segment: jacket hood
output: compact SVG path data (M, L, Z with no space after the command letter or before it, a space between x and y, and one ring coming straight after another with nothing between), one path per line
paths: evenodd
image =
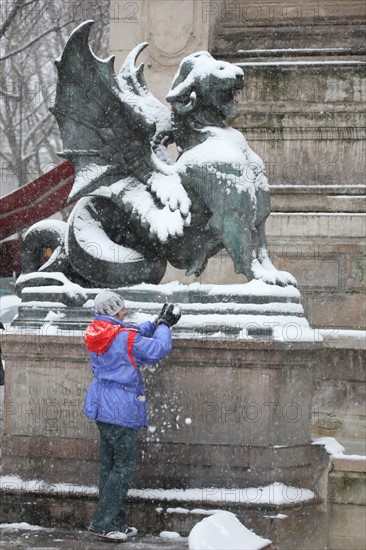
M125 330L122 326L105 320L95 319L86 329L84 337L87 349L91 352L95 352L103 355L107 350L115 338L121 331Z

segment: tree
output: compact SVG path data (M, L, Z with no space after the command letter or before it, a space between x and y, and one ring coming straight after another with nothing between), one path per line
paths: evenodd
M62 147L59 131L54 117L49 111L49 107L53 104L57 77L54 61L60 55L71 32L77 25L88 19L96 20L91 37L92 47L99 56L108 56L109 16L109 0L90 1L86 0L2 0L2 21L0 25L0 129L1 195L32 180L62 161L56 154Z

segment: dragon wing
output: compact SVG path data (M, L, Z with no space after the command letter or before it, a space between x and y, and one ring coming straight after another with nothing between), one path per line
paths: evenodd
M114 57L103 60L95 56L89 45L89 33L94 21L86 21L74 30L70 36L61 56L56 62L58 78L55 103L51 111L56 117L65 149L59 154L72 162L75 172L75 181L68 200L75 200L94 191L102 186L110 185L118 179L132 175L134 165L137 159L142 173L152 171L154 152L165 162L161 155L162 145L171 140L170 114L168 109L149 92L143 74L143 65L135 69L135 62L138 55L148 45L145 42L130 52L117 78L114 70Z
M153 95L147 86L144 75L144 63L140 64L138 68L135 66L137 58L144 49L149 45L146 41L133 49L126 58L117 77L117 81L120 89L125 91L129 89L130 97L139 98L139 108L147 121L155 126L155 131L150 142L155 153L160 157L161 149L161 145L165 147L174 141L171 120L171 111ZM162 160L166 161L166 157L164 153ZM168 163L173 163L172 159L168 159Z

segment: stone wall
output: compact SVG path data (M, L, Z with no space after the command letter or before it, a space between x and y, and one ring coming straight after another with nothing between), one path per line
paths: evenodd
M139 475L136 481L139 487L155 487L258 486L276 481L303 487L315 487L326 465L322 449L310 445L312 376L313 367L319 360L319 343L313 344L207 340L203 338L199 340L176 340L171 355L157 368L144 368L143 373L149 398L151 431L143 434L140 449ZM82 415L82 403L91 377L88 354L81 336L46 336L25 334L4 336L2 346L7 367L5 392L4 433L2 441L4 473L17 473L24 477L86 484L97 481L98 437L95 424Z
M326 0L296 0L292 2L281 0L274 2L270 0L213 0L209 3L212 12L216 13L219 19L219 23L216 27L215 40L215 49L220 52L228 51L235 51L239 49L252 50L258 49L267 50L289 48L293 49L308 48L312 49L329 48L339 48L356 50L364 48L365 6L363 0L334 0L330 3Z
M365 515L366 497L366 487L365 480L366 474L365 461L339 460L335 460L329 478L329 500L328 547L332 550L358 550L365 547L366 537Z
M345 332L345 334L335 332L328 335L322 355L322 361L314 368L313 405L313 424L312 431L313 437L333 437L345 447L347 454L356 454L366 457L366 397L365 350L366 344L365 340L356 341Z

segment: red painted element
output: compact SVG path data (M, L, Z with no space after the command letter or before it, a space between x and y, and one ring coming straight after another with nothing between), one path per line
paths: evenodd
M14 272L18 275L21 271L20 260L20 253L22 245L23 240L20 238L6 241L0 244L0 277L12 277Z
M61 210L67 206L67 199L72 187L73 181L73 165L67 160L49 172L0 199L0 240L8 237L40 220L44 219Z
M22 230L27 227L60 211L67 206L67 199L73 184L73 165L67 160L47 173L0 199L0 241ZM13 272L20 273L20 261L21 239L0 243L0 277L12 276Z

